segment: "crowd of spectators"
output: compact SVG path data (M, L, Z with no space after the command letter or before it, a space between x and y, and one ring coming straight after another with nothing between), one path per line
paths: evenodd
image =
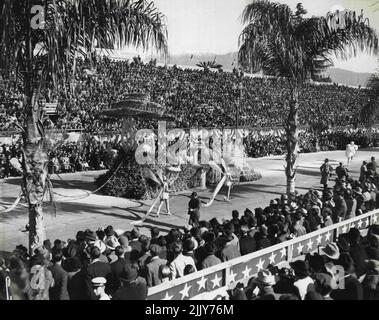
M379 178L375 158L367 165L369 170L365 171L358 181L349 176L348 170L336 169L337 176L334 186L323 191L311 190L304 194L295 193L274 199L264 208L246 209L242 216L237 210L233 210L231 219L221 221L216 218L209 221L200 221L198 225L172 229L164 236L157 227L152 227L150 237L142 234L138 228L126 231L109 226L95 231L87 229L77 232L75 239L56 239L52 245L48 239L30 258L25 247L18 245L9 260L1 262L1 276L9 275L11 282L12 299L113 299L117 300L146 299L148 288L159 284L271 246L365 213L379 207ZM379 299L378 273L379 255L379 225L373 225L363 240L358 229L351 228L348 234L339 235L337 244L331 242L323 251L323 255L308 255L305 262L294 262L291 269L278 270L273 266L261 272L249 284L247 288L238 287L230 293L232 298L267 299L291 299ZM330 283L335 275L330 273L332 263L344 266L346 288L333 290ZM35 282L41 272L45 273L43 285L39 287Z

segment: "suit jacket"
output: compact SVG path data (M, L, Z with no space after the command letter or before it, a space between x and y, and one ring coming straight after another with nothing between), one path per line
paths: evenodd
M355 271L358 277L359 277L366 273L366 264L365 260L367 260L368 259L366 249L365 247L359 244L350 247L350 254L354 262L355 267Z
M107 280L106 287L106 292L110 292L111 285L112 281L112 273L110 265L107 263L97 261L93 263L92 263L87 267L86 272L86 277L87 289L91 298L92 299L96 300L96 298L94 294L92 285L91 280L94 278L99 277L103 277Z
M160 266L165 265L167 264L167 260L159 258L160 257L153 257L150 261L146 266L146 274L147 286L152 287L157 285L161 283L162 282L159 276L159 270Z
M147 299L148 289L145 280L139 277L134 281L134 282L126 284L117 290L113 296L113 300L145 300Z
M335 300L363 300L363 289L362 285L357 278L352 276L353 275L350 275L345 278L345 289L339 289L335 290L331 293L331 297Z
M115 291L121 287L121 283L120 276L124 266L128 263L127 262L124 258L119 258L118 260L114 262L110 265L112 274L112 291Z
M241 255L245 255L253 252L256 251L257 247L257 244L255 239L248 234L246 235L244 235L241 237L239 242L240 250Z
M69 296L70 300L87 300L91 297L89 297L89 293L87 289L87 285L85 279L85 275L84 271L81 271L77 272L72 272L68 273L67 291L68 291Z
M62 267L62 266L58 264L54 264L50 269L52 273L54 280L54 287L50 288L49 292L50 300L69 300L69 295L67 289L68 274L67 273Z

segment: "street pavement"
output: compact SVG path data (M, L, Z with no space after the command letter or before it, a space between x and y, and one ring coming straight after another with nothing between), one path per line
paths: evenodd
M61 179L55 175L50 177L54 186L56 211L52 205L46 204L44 220L47 236L52 242L56 239L66 240L74 238L77 231L87 229L97 230L101 226L113 225L115 229L120 229L125 231L133 229L132 223L141 219L149 208L152 201L137 201L101 195L101 193L91 194L91 190L96 190L94 179L104 172L84 172L86 173L62 174ZM226 188L222 189L211 207L201 209L201 220L209 220L215 217L222 219L230 219L232 210L237 209L242 214L246 208L252 209L266 206L270 200L278 197L286 191L286 181L284 171L284 156L253 159L246 159L247 163L256 171L262 174L262 179L254 182L240 184L233 187L231 195L231 203L223 200L226 193ZM304 193L311 188L317 188L321 189L319 168L327 157L335 168L341 160L345 164L344 151L334 151L305 154L300 154L296 181L297 189L300 193ZM16 209L9 213L0 213L0 251L12 251L18 243L27 246L28 233L24 232L25 226L28 222L27 205L21 202ZM188 224L187 205L192 189L172 195L170 200L172 216L161 215L159 218L149 217L140 228L141 232L148 235L151 227L156 226L164 233L171 228ZM12 204L20 192L20 178L11 178L4 180L0 180L0 211ZM371 156L379 157L379 148L369 150L359 150L356 157L350 167L350 173L354 178L359 178L359 171L363 160L369 161ZM211 196L214 190L210 188L206 190L196 190L202 200L207 201Z

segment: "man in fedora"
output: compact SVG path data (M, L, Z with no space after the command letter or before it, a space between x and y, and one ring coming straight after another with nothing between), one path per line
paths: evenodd
M101 277L97 277L91 280L91 281L93 288L94 294L96 298L96 300L110 300L110 298L105 292L105 285L107 282L107 280L105 278Z
M109 286L111 282L112 273L110 265L108 263L102 262L99 259L101 253L99 248L93 245L90 250L90 255L91 261L86 270L86 276L87 286L91 298L94 299L94 294L92 288L91 279L98 277L104 277L107 281L106 288L109 293Z
M137 269L129 265L125 265L125 266L120 276L121 281L123 285L115 292L113 296L113 300L146 300L147 298L148 290L146 282L142 277L138 277Z
M324 191L328 189L328 183L331 176L333 172L333 168L329 163L329 159L325 159L324 163L323 164L320 168L321 176L321 180L320 185L321 183L324 187Z
M110 264L112 275L112 292L114 292L115 291L121 287L121 283L120 276L124 268L124 267L128 262L125 258L125 251L124 247L120 245L116 247L115 252L116 257L117 255L117 260L114 262Z
M159 255L161 251L161 247L157 244L153 244L151 245L150 246L150 250L151 258L149 263L147 263L146 268L146 275L147 285L150 287L156 286L162 282L160 277L159 276L159 271L161 266L163 265L167 265L167 260L163 259L160 258Z
M259 291L257 295L253 300L279 300L279 299L281 295L274 292L273 286L276 284L275 277L269 270L262 270L260 271L259 271L256 278L252 280L252 285L258 287Z
M314 282L312 278L310 276L310 271L308 261L307 261L298 260L291 263L290 262L290 266L293 270L295 274L296 282L295 280L294 285L299 291L300 299L304 301L306 294L310 291L314 289Z

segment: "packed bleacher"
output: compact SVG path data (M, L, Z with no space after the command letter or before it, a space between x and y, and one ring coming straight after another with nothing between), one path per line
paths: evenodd
M46 240L42 247L36 248L33 256L29 257L27 248L21 245L17 246L9 258L0 262L1 299L5 297L4 278L10 277L10 292L14 300L26 299L79 300L88 299L99 300L143 300L147 298L148 288L236 258L306 234L379 208L379 183L378 168L374 156L361 172L359 180L352 179L347 170L336 170L335 186L321 190L311 190L304 194L283 195L273 200L264 208L246 209L242 214L234 209L230 220L215 219L172 229L166 234L162 234L158 228L153 227L149 236L140 233L140 229L124 230L111 226L101 227L97 230L82 230L77 232L75 238ZM358 229L351 228L347 234L340 234L337 243L330 243L321 250L321 254L307 255L305 261L298 261L290 264L291 268L270 266L252 278L246 288L241 284L229 292L231 299L346 300L379 299L379 225L372 225L363 239ZM345 289L333 287L337 275L332 272L333 265L343 266L345 273ZM36 285L43 277L42 286Z

